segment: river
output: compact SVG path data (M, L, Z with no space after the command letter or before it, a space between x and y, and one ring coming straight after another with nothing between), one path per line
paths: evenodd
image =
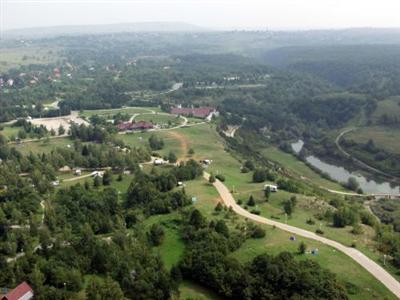
M354 177L358 182L360 186L365 193L374 194L400 194L400 187L392 184L388 182L378 182L372 179L369 179L361 174L360 172L353 172L349 171L343 167L328 163L325 162L313 155L311 155L306 157L306 161L314 167L329 175L333 180L340 182L347 182L350 177ZM299 153L304 146L304 142L300 140L292 144L292 148L295 153Z

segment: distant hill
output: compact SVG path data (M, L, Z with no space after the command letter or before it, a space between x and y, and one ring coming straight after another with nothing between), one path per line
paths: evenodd
M94 25L79 25L65 26L43 27L38 27L8 30L4 32L4 38L36 38L51 37L63 35L101 34L124 32L202 32L211 31L211 30L187 23L179 22L146 22L142 23L124 23L116 24Z

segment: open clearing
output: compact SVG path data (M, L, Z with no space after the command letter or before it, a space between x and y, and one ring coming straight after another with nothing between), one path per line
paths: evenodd
M8 71L6 70L24 65L37 64L47 64L55 62L61 58L59 55L57 48L53 48L45 47L46 48L31 47L27 48L19 47L17 48L0 48L0 72Z
M63 126L67 131L70 127L71 122L73 122L79 124L89 124L84 120L78 116L78 112L75 111L71 111L71 114L67 116L63 116L50 118L39 118L30 120L30 122L34 125L38 126L42 125L44 126L49 130L54 129L57 133L58 127Z
M391 116L399 117L400 115L400 96L395 96L397 97L392 97L388 99L381 101L378 102L378 104L377 108L372 115L372 119L373 121L377 121L385 114L390 117Z
M367 143L370 139L374 141L375 145L379 148L384 149L392 153L400 154L400 128L395 128L380 126L371 126L357 129L345 135L344 138L349 140L353 140L358 143Z

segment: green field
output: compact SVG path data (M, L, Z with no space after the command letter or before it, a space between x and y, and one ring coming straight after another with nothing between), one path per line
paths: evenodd
M73 141L67 137L62 137L60 138L53 138L48 140L44 139L38 141L30 142L23 142L20 144L14 144L13 146L19 151L23 154L29 154L30 152L35 153L48 153L52 151L54 149L58 147L67 147L67 145L69 145L73 146Z
M87 117L87 118L93 115L97 115L106 117L107 116L111 116L120 113L132 115L134 114L149 113L153 111L156 112L160 112L161 110L157 107L128 107L126 108L109 109L103 110L86 110L79 112L79 116L83 117Z
M188 281L184 281L179 285L179 290L180 294L179 299L184 300L189 300L187 299L196 300L221 300L222 298L211 291L195 283Z
M381 116L385 114L389 116L393 116L398 117L400 116L400 104L399 106L400 101L400 97L398 96L396 97L392 97L388 99L381 101L378 102L377 108L372 115L372 120L375 121L380 120Z
M322 178L319 174L315 172L310 168L303 162L292 155L284 152L275 147L269 147L261 151L264 157L279 164L283 166L296 176L306 181L311 182L320 186L335 190L344 190L341 185L332 181Z
M379 148L387 150L388 152L400 154L400 128L395 128L379 126L371 126L369 127L360 128L345 135L345 139L353 140L357 143L367 143L370 139L374 141L375 145Z
M0 134L4 136L5 136L9 141L12 136L14 137L17 137L19 130L23 129L21 128L23 127L15 127L7 125L8 126L4 126L2 130L0 130Z
M9 69L19 67L24 65L37 64L46 64L53 63L61 59L58 48L49 48L47 47L43 48L31 47L27 48L21 47L16 48L1 48L0 51L1 52L0 59L0 72L4 72Z

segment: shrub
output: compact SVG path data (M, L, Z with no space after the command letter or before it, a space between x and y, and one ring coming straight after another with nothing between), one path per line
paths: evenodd
M305 254L307 247L305 243L303 242L301 242L298 248L299 254Z
M214 210L217 212L219 212L223 210L223 206L220 201L219 203L218 201L218 203L215 208Z
M322 235L325 233L320 229L316 229L315 233L316 232L318 234Z
M249 206L255 206L255 201L253 196L251 194L247 202L248 207Z
M224 182L225 181L225 177L223 175L219 174L215 176L215 178L222 182Z
M215 182L216 180L214 175L212 173L209 178L209 183L211 183L211 184Z
M362 213L361 211L360 217L362 224L370 226L374 226L376 224L376 220L374 216L371 214L365 211L363 211Z
M251 170L251 171L255 169L255 167L252 161L248 160L246 160L243 166L243 167L249 169L247 170Z
M242 173L247 173L251 171L247 168L245 167L242 167L241 170Z
M315 221L311 218L310 218L305 222L310 225L314 225L315 223Z
M353 229L351 231L352 234L358 235L363 233L363 229L362 226L358 225L360 224L355 224L353 227Z
M251 233L251 237L256 239L265 237L266 234L265 230L261 228L262 227L255 225Z

